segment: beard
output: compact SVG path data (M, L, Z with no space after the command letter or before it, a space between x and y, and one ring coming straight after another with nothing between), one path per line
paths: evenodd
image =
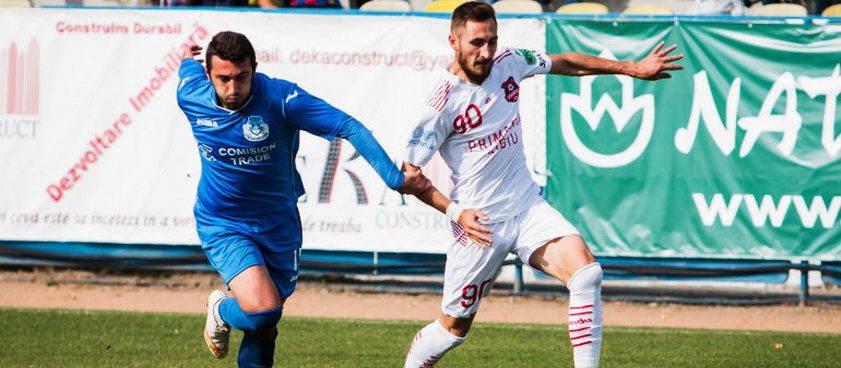
M227 97L222 101L225 108L231 110L236 110L242 106L244 102L244 98L241 96L237 95L233 95Z
M493 59L484 59L472 62L468 60L461 55L459 55L458 60L459 65L470 81L476 84L481 84L488 76L490 74L493 63Z

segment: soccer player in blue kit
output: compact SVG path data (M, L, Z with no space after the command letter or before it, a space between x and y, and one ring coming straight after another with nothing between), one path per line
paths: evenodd
M204 334L207 345L217 358L226 357L231 327L245 331L237 358L240 367L272 367L278 321L281 317L284 302L295 290L302 240L302 229L296 201L305 191L295 165L295 158L299 145L299 132L303 130L330 140L336 137L346 138L368 162L390 188L404 194L422 193L431 187L429 180L419 173L401 173L370 133L360 122L290 82L256 73L255 50L246 36L233 32L221 32L214 36L206 49L206 69L194 57L201 53L201 47L195 45L184 52L184 59L179 71L178 104L189 120L201 157L202 169L194 211L201 244L211 264L220 274L235 297L229 297L219 290L212 292L208 298L207 318Z

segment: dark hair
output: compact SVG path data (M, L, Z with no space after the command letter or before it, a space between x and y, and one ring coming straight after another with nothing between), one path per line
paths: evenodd
M451 31L464 26L469 21L483 22L492 18L496 23L495 12L492 6L485 2L473 1L469 1L457 7L453 12L451 20Z
M251 60L252 67L256 69L256 58L255 51L250 41L243 35L239 33L228 31L223 31L215 35L212 39L207 48L205 57L207 70L211 71L211 58L215 55L221 59L237 63L244 61L247 59Z

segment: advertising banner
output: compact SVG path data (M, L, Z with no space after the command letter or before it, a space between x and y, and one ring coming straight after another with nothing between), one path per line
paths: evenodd
M624 76L548 77L547 136L548 200L580 229L599 255L678 257L807 258L841 260L841 121L838 109L841 86L841 35L837 27L808 24L795 25L748 22L667 21L554 21L547 24L547 48L552 52L577 51L620 60L640 60L661 41L679 46L676 52L687 56L679 62L686 70L673 72L671 80L643 81Z
M175 10L34 9L18 10L0 9L0 188L0 240L103 242L138 244L198 244L192 211L200 171L199 152L185 117L176 104L177 72L183 47L190 44L205 46L218 31L231 30L247 35L257 49L258 72L292 81L364 122L398 164L416 120L415 115L431 91L435 71L453 61L448 41L449 20L422 17ZM346 140L328 141L303 133L297 163L308 193L300 201L306 247L324 249L443 252L449 243L450 229L445 217L414 199L389 190ZM500 22L501 44L536 49L545 48L544 22L538 19L513 19ZM542 132L545 115L543 100L544 84L538 80L522 88L523 120ZM425 171L445 193L451 186L446 166L437 158Z

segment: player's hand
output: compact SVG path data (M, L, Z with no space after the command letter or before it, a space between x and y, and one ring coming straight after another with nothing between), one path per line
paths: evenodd
M404 182L397 190L399 193L404 194L417 195L426 191L432 188L432 184L430 180L423 175L421 170L404 172Z
M197 45L190 45L189 47L185 47L182 55L182 59L194 59L200 62L204 61L200 59L195 59L195 57L201 54L202 47Z
M658 80L672 77L667 71L676 70L682 70L684 67L680 65L670 63L684 58L684 54L668 55L677 48L677 45L672 45L665 49L661 50L665 42L660 42L652 51L648 56L635 63L634 68L634 72L630 75L639 79L650 80Z
M488 235L493 233L492 229L482 225L477 221L480 220L487 221L489 218L482 211L469 209L465 209L461 214L458 221L470 239L480 248L484 248L492 246L492 240Z

